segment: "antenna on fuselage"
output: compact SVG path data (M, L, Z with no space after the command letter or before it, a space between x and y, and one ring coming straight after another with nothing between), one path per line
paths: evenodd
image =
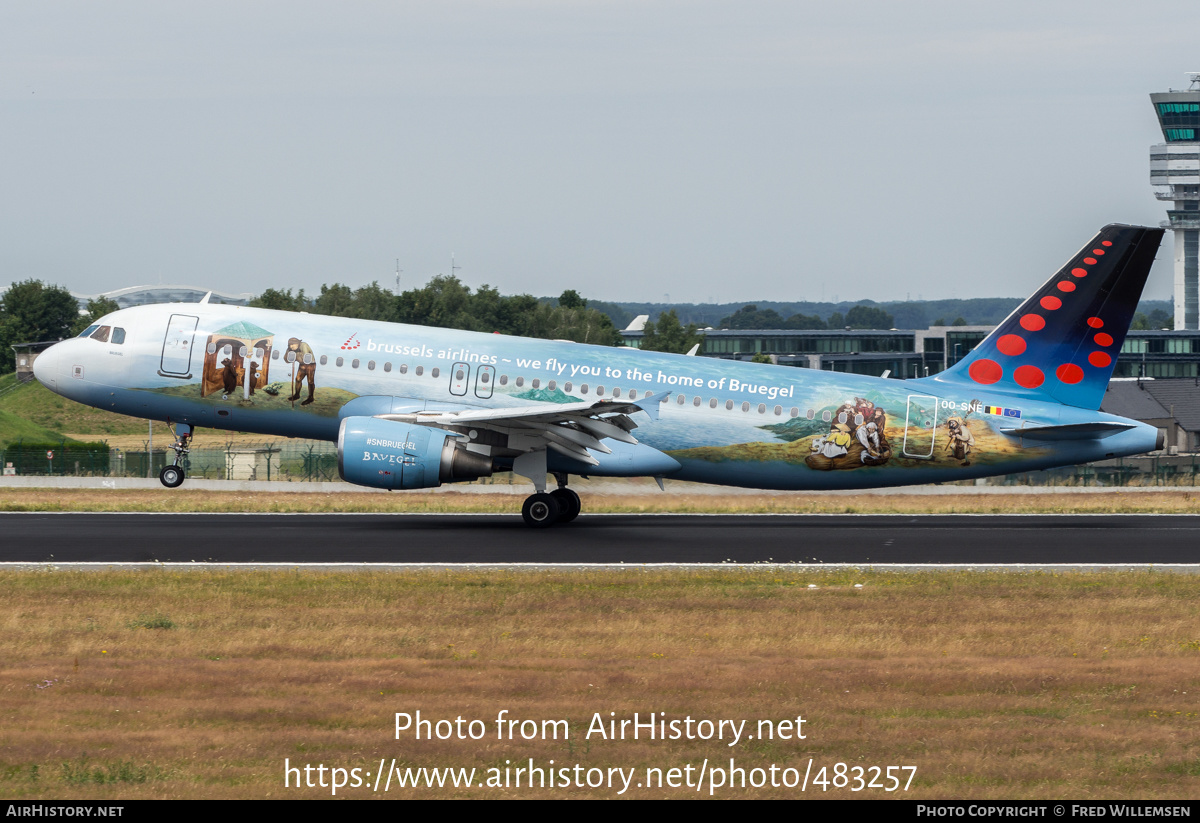
M396 260L396 284L395 293L398 294L400 293L400 275L402 270L399 266L399 257Z
M451 258L452 258L451 273L452 278L456 277L455 271L463 267L456 266L454 253L452 251Z

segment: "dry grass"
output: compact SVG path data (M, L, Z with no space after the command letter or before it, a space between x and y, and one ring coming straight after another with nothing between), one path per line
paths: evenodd
M591 493L579 486L586 513L918 513L941 514L964 513L1200 513L1200 493L1190 491L1030 494L908 494L899 491L894 494L828 495L816 493L713 494L709 493L661 493L656 489L629 493L607 494ZM510 493L467 493L454 491L389 493L217 492L183 488L175 490L59 489L0 488L0 511L274 512L448 512L511 513L518 510L529 489L516 485Z
M503 767L506 760L558 766L665 768L736 761L745 767L851 764L918 766L908 798L1193 798L1200 794L1200 604L1195 577L1157 573L1093 575L920 574L746 570L660 573L633 569L619 572L447 573L1 573L3 650L0 656L0 798L323 797L329 789L284 789L283 760L376 771L381 757L409 766ZM669 718L766 719L806 718L807 740L739 742L583 740L592 712L623 717L661 711ZM394 713L419 711L427 718L487 720L488 736L480 741L393 739ZM518 719L569 719L572 741L496 741L494 719L502 708ZM393 789L397 797L615 796L611 789ZM798 789L717 789L718 797L797 796ZM632 789L625 797L695 796L693 789ZM372 797L363 787L338 796Z

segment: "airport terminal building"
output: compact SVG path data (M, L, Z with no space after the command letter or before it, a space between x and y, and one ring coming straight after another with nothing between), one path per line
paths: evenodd
M776 364L831 371L905 379L934 375L957 363L992 331L993 326L934 326L923 330L707 330L698 355L748 361L763 354ZM1200 378L1200 331L1131 330L1124 342L1113 376L1117 378ZM627 346L638 347L643 332L627 330L621 332Z

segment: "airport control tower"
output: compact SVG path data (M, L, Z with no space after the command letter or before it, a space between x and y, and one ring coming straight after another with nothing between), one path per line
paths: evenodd
M1173 202L1163 226L1174 231L1174 329L1200 329L1200 72L1190 72L1190 87L1185 91L1171 90L1165 93L1155 93L1150 95L1166 143L1153 145L1150 150L1150 181L1153 186L1166 186L1166 190L1155 190L1156 199Z

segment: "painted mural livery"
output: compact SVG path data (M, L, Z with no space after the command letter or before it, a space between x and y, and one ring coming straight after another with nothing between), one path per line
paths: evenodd
M955 367L927 379L897 380L786 367L219 305L189 304L133 307L109 315L79 337L48 348L35 363L37 378L58 393L91 405L175 424L180 462L164 471L164 484L182 483L187 446L195 429L215 428L329 440L339 443L339 471L351 482L393 489L423 488L510 470L529 478L537 490L523 510L532 526L569 521L578 513L578 496L565 486L568 476L651 476L770 489L846 489L956 480L1064 465L1154 449L1159 433L1148 426L1097 411L1162 233L1157 229L1109 225ZM546 474L556 477L560 488L545 494Z

